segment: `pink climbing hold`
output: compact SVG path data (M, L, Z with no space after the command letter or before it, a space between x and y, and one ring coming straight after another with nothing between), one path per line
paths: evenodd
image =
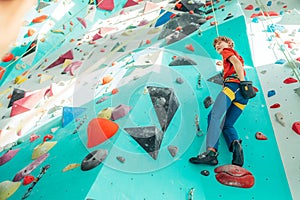
M97 7L102 10L106 10L111 11L113 10L115 6L114 4L114 0L99 0L95 1L97 2Z
M88 27L87 26L87 24L85 20L85 19L78 17L77 16L77 20L81 23L84 28Z
M129 7L132 6L139 4L138 3L132 0L128 0L124 6L123 8Z
M253 10L254 8L254 6L250 4L251 5L246 6L245 9L246 10Z
M267 137L261 132L256 132L255 136L257 140L267 140Z
M280 106L280 104L278 103L276 103L272 105L271 104L270 108L279 108Z
M294 122L292 126L292 128L299 136L300 134L300 121L296 122Z
M32 142L39 138L40 136L35 134L34 132L33 134L31 134L30 138L30 142Z
M288 77L290 78L287 78L283 81L285 84L289 84L298 82L299 81L291 77Z

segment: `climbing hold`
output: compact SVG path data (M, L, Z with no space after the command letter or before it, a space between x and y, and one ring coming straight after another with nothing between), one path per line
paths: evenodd
M98 113L97 118L101 118L110 119L111 118L113 109L109 107L110 108L106 108L102 110Z
M267 137L261 132L256 132L255 136L257 140L267 140Z
M95 103L98 104L108 99L109 97L110 96L105 96L101 98Z
M63 167L65 168L61 171L64 172L71 170L80 166L81 165L77 163L73 163L71 164L70 164L65 167Z
M44 135L43 142L45 142L49 140L53 139L53 135L49 134L48 133L45 137Z
M62 127L64 127L71 122L76 118L83 114L86 110L86 108L76 107L63 107L62 122Z
M29 36L29 37L35 34L36 30L31 28L29 28L27 32L27 36Z
M267 4L267 6L271 6L272 5L272 1L268 1Z
M178 151L178 147L173 145L169 145L168 148L168 150L172 157L175 157L176 156Z
M28 78L22 75L20 75L16 77L14 81L15 84L20 84L26 81Z
M6 180L8 181L4 181L0 183L0 198L1 200L5 200L7 199L16 192L19 187L20 187L21 183L22 182L14 182L10 181Z
M40 23L44 21L48 18L48 15L42 15L40 16L35 18L30 22L35 23Z
M277 122L278 122L283 126L285 126L285 122L283 121L284 119L284 117L282 113L278 112L276 114L275 112L275 117Z
M12 150L8 150L5 154L0 157L0 166L4 165L6 163L12 159L18 152L20 149L18 148L19 149Z
M300 134L300 121L296 121L298 122L294 122L292 126L292 128L299 136Z
M119 92L120 91L116 88L114 88L111 92L111 94L115 94Z
M298 82L298 80L291 77L287 78L283 81L283 83L288 84L294 83Z
M107 157L108 153L109 152L105 149L99 149L101 150L96 150L88 154L83 160L81 164L81 170L84 171L90 170L96 167L103 162L103 160Z
M176 56L172 57L174 58L172 62L168 65L171 66L175 66L190 65L197 65L197 63L193 60L190 58L186 56Z
M25 176L29 174L37 167L46 160L46 159L49 155L50 154L46 153L44 154L35 160L27 166L25 167L17 173L13 179L14 182L19 181L25 177Z
M33 160L40 157L45 154L49 151L56 145L57 141L52 141L54 142L44 142L40 144L35 147L33 152L32 154L32 158ZM45 138L44 139L45 141Z
M276 61L275 64L283 64L287 61L284 59L280 59Z
M91 148L98 145L102 143L113 136L118 130L119 127L118 124L114 123L114 122L107 119L101 118L94 118L89 122L87 130L88 138L87 148Z
M110 75L107 75L103 77L102 80L102 85L104 85L112 81L113 79L114 78Z
M30 142L32 142L39 138L41 136L34 134L36 133L32 133L30 137Z
M278 103L276 103L272 105L271 104L270 108L279 108L280 106L280 104Z
M9 62L14 59L14 55L12 53L9 53L5 54L2 58L2 62Z
M188 44L190 45L186 45L185 48L193 52L194 52L194 48L192 44Z
M116 159L122 163L126 162L125 161L125 158L121 156L117 156Z
M213 101L212 97L209 96L205 98L203 102L205 107L206 108L207 108L215 102Z
M5 68L0 66L0 80L1 80L6 70Z
M248 10L253 10L254 8L254 6L250 4L250 5L247 6L243 9Z
M176 83L180 84L184 83L184 81L181 77L177 77L176 79Z
M205 176L209 176L209 174L210 174L208 170L202 170L200 173Z
M35 176L30 175L26 175L23 180L23 184L22 182L23 185L27 185L33 182L35 178L33 177Z
M270 97L275 95L276 94L275 90L272 90L268 91L268 92L267 96Z
M131 109L133 107L122 104L120 104L120 105L116 107L113 109L111 118L113 121L123 117L128 114L128 113Z
M235 187L247 188L251 188L254 184L254 177L251 172L241 167L234 165L222 165L224 166L220 166L214 169L216 179L222 184Z
M87 26L86 20L82 18L78 17L76 17L77 19L81 24L85 29Z

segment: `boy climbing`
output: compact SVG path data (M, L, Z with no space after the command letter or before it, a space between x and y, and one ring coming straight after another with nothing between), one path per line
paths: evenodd
M232 164L240 166L243 166L244 162L243 149L236 130L233 126L241 114L248 102L248 99L244 98L240 89L243 84L246 83L245 78L244 62L242 57L233 49L234 45L233 40L227 37L221 36L214 39L213 46L218 53L222 55L223 61L223 76L224 82L222 91L218 95L212 108L208 116L208 125L206 141L206 152L203 153L195 157L190 158L189 161L194 164L200 164L217 165L218 148L219 138L222 131L225 138L229 151L234 153L233 154ZM223 120L221 120L223 116Z

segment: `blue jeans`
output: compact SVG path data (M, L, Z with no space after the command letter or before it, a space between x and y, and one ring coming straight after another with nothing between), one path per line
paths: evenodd
M238 134L234 126L235 123L241 114L248 102L248 99L244 99L239 88L239 84L231 82L225 82L223 90L219 93L211 110L208 116L208 125L206 141L206 148L212 147L218 150L219 137L222 132L226 141L229 151L233 151L230 148L231 144L234 140L238 140Z

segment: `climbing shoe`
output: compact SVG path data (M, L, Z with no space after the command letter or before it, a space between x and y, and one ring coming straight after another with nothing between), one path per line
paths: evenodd
M211 151L207 151L201 154L196 157L193 157L189 159L190 162L194 164L203 164L212 165L216 165L218 164L218 160L217 159L218 153L210 150Z
M237 165L241 167L243 166L244 162L244 158L243 151L241 143L241 140L237 141L239 140L234 140L232 143L232 148L233 156L232 163L233 165Z

